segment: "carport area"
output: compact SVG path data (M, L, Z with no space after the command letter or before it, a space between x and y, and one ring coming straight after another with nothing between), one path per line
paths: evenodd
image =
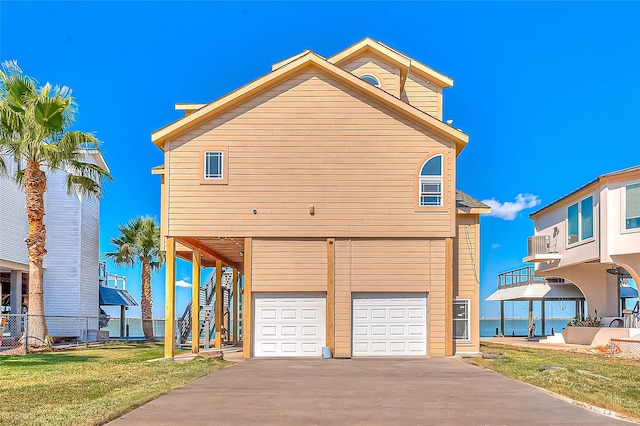
M632 424L590 411L557 398L542 390L466 363L456 358L358 358L349 360L295 359L251 359L214 373L157 399L114 421L111 425L142 425L205 424L228 425L253 424L268 425L417 424L444 425L603 425Z

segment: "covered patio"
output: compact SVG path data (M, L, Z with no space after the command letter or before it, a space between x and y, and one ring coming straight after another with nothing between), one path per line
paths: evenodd
M176 343L176 316L175 312L176 280L176 260L180 258L192 264L191 347L192 354L198 353L201 345L201 325L199 320L201 312L201 272L203 268L215 268L215 305L213 310L215 333L214 347L220 349L226 343L239 344L250 337L250 303L244 303L251 300L249 281L251 277L243 271L250 271L251 248L251 238L227 237L181 237L169 236L165 240L166 256L166 285L164 354L165 358L174 358ZM229 319L230 330L224 330L224 316L222 278L223 267L232 268L232 286L230 307L233 317ZM225 331L228 331L228 340L224 340ZM246 246L250 253L245 253Z

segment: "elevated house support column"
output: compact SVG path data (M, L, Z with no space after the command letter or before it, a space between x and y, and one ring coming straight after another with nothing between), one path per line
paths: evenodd
M164 353L164 358L173 358L175 354L175 287L176 265L176 260L175 241L173 237L167 237L166 242L166 255L165 259L166 263L165 320Z
M222 336L224 316L224 311L223 313L224 306L223 302L222 279L222 260L216 260L216 264L215 299L216 297L215 304L215 348L219 350L222 346Z
M12 314L22 314L22 301L23 297L22 290L22 272L17 270L11 270L10 275L10 305Z
M233 313L232 330L232 340L235 345L239 339L238 334L239 328L238 328L240 304L239 302L241 295L240 296L239 276L237 268L233 268L232 280L233 304L232 309Z
M252 319L252 297L251 293L252 273L252 237L245 238L244 247L244 264L243 268L244 278L244 296L243 300L244 310L242 326L243 334L243 356L245 360L251 358L251 349L252 329L251 325Z
M191 342L191 349L192 353L196 354L199 352L200 342L200 303L201 259L201 250L197 249L193 249L192 256L192 301L191 324L191 333L192 337Z

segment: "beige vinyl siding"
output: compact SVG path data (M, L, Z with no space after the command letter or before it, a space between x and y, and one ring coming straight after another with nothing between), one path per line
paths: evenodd
M347 240L337 239L336 244L336 262L335 357L346 357L351 355L351 301L353 293L399 293L406 292L427 293L428 354L433 355L444 355L444 315L445 249L444 240L420 239L357 239Z
M457 236L454 240L454 299L470 299L470 314L471 320L469 333L471 337L470 341L454 340L455 349L459 352L479 352L479 285L478 281L479 255L479 215L457 215Z
M442 89L434 84L422 78L411 72L410 71L404 85L404 89L401 95L401 99L413 106L441 120L442 120Z
M350 62L341 66L341 68L357 76L364 74L373 74L381 82L381 88L394 96L399 97L400 79L399 69L372 55L365 54L354 59Z
M284 240L262 239L254 239L252 250L252 292L326 292L327 286L327 257L326 240L298 240L290 239Z
M284 237L444 237L453 235L453 206L456 147L395 113L382 107L318 71L312 70L303 73L210 121L205 122L169 143L168 174L169 217L168 230L169 235ZM444 159L446 208L416 212L416 169L429 152L445 149ZM201 150L213 146L228 146L228 185L202 185L198 176ZM308 214L311 204L315 209L315 215Z

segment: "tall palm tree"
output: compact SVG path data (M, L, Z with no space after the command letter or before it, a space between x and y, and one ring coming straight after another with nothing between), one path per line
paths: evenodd
M9 174L5 159L16 160L27 165L24 169L15 171L11 177L23 186L26 197L25 210L29 227L29 233L26 239L29 261L29 314L30 344L41 346L49 342L44 310L43 259L46 253L46 230L43 221L45 214L44 196L46 189L46 172L62 170L66 175L66 185L68 193L78 192L89 196L100 197L103 179L111 179L107 170L86 161L88 151L99 151L99 143L93 134L70 130L74 120L75 105L69 87L52 86L48 83L38 88L34 79L23 74L16 61L5 61L0 66L0 173Z
M141 277L142 285L141 305L143 329L146 340L150 341L154 340L152 317L151 272L156 271L161 267L165 259L165 253L160 250L160 228L155 219L148 217L138 217L123 225L118 226L119 233L117 237L112 238L111 242L116 248L115 252L105 254L106 258L111 260L118 266L132 266L138 262L142 265Z

